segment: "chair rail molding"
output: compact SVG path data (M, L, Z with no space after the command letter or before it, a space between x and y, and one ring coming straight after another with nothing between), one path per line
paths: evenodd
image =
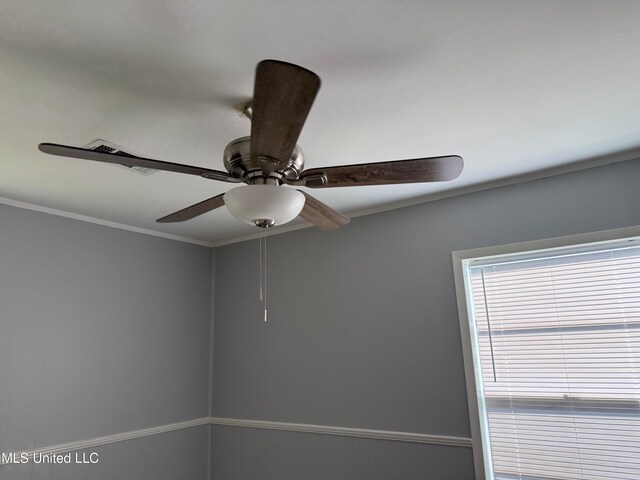
M393 431L294 423L244 419L213 417L203 417L196 419L148 428L72 442L41 447L25 452L14 452L17 454L26 453L31 461L35 455L61 454L104 445L205 425L213 425L286 431L341 436L408 442L470 448L472 444L471 438L464 437ZM0 466L10 463L9 461L0 461Z
M160 434L188 428L210 424L210 417L205 417L197 419L148 428L121 433L68 443L51 445L34 449L29 451L19 452L14 452L18 454L26 453L30 461L36 455L61 454L104 445ZM12 462L1 460L0 461L0 466L5 465ZM2 452L6 454L9 452Z
M212 425L217 425L287 431L319 434L389 440L407 442L463 447L472 447L471 438L454 436L437 435L420 433L379 430L332 426L255 420L211 417L210 421Z

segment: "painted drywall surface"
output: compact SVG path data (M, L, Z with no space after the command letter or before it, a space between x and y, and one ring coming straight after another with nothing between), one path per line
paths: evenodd
M640 224L639 159L531 182L477 193L356 219L348 226L332 233L309 229L268 238L268 294L269 322L263 323L258 298L258 241L217 248L212 412L214 416L331 425L460 436L470 436L463 366L451 260L451 251L596 231ZM457 478L473 478L471 465L466 475ZM237 474L217 478L245 478ZM227 428L218 435L232 435Z
M212 254L211 249L0 205L0 452L20 451L194 419L208 415Z
M213 425L212 430L212 479L283 479L388 480L392 479L407 480L430 478L441 480L465 480L469 478L468 472L473 470L473 458L469 448L410 443L295 432L275 431Z
M105 445L71 453L72 464L33 463L7 465L0 467L0 480L102 480L125 479L137 480L144 479L206 479L208 474L209 425ZM78 461L87 461L96 460L97 463L76 464L76 452Z

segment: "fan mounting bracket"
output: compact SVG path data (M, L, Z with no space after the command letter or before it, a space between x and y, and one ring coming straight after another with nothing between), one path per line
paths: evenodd
M243 117L251 121L252 119L254 102L253 99L249 99L238 104L234 108L238 113L240 117Z

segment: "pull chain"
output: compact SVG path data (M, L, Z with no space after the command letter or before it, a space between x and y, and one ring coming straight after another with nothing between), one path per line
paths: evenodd
M264 310L264 321L267 322L267 266L266 243L266 228L260 232L259 241L259 255L260 269L259 292L259 300L262 302Z
M264 266L263 295L264 317L264 322L267 322L267 237L266 230L265 228L264 237Z
M259 238L259 301L263 303L263 274L262 270L263 266L262 239L263 232L261 231L260 231Z

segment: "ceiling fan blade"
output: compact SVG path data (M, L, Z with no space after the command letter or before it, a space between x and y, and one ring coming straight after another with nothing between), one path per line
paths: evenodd
M81 148L63 145L48 143L41 143L38 147L40 151L49 154L80 159L109 163L118 164L130 167L141 167L200 176L207 178L235 183L243 181L225 172L193 166L150 159L127 155L102 152Z
M459 176L463 168L463 158L455 156L447 156L363 164L310 169L302 172L300 179L311 177L304 186L314 188L323 188L353 186L376 185L431 182L453 180ZM322 174L326 175L326 182L322 182Z
M299 190L305 197L305 204L299 216L308 222L324 230L331 230L336 229L349 223L350 219L321 202L312 196L301 190Z
M224 193L216 196L190 206L156 220L159 223L172 223L185 221L194 218L224 205Z
M290 158L309 112L320 86L320 79L315 73L293 64L274 60L264 60L257 65L252 112L250 159L261 165L264 176L284 167Z

